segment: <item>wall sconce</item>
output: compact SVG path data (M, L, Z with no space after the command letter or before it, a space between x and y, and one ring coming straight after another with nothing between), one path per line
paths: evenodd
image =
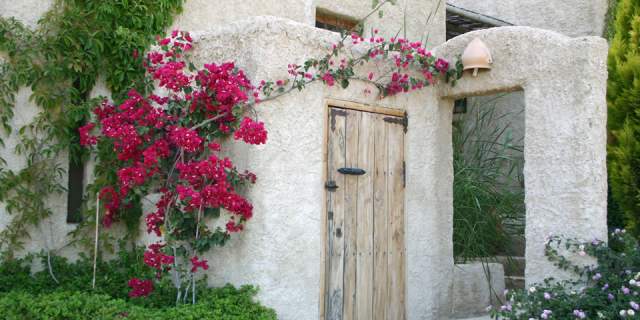
M465 70L473 70L473 76L476 77L479 69L491 69L491 65L493 62L490 51L486 45L479 38L475 38L469 43L464 52L462 56L462 62Z

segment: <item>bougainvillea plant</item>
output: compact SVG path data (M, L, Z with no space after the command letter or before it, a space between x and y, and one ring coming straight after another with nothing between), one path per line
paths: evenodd
M289 64L289 78L252 84L247 75L232 62L206 64L199 70L184 56L193 47L189 33L174 31L170 37L158 40L158 50L150 51L144 60L148 82L156 85L155 94L144 96L134 90L130 91L126 100L117 106L106 101L94 110L95 120L80 128L81 144L88 146L99 144L113 149L119 159L117 170L118 184L103 187L99 195L103 208L102 224L107 228L122 217L138 198L159 193L155 211L145 214L146 230L163 240L148 246L143 261L157 272L158 279L169 271L178 292L176 301L186 300L190 287L193 303L196 297L195 282L196 272L209 269L208 261L201 256L214 245L224 245L233 233L241 232L253 215L253 205L239 193L243 186L255 183L257 177L252 172L238 169L231 159L223 156L222 145L229 145L229 139L255 145L267 143L267 132L263 123L256 119L255 105L278 97L296 89L301 90L311 82L320 81L329 86L338 84L345 89L354 78L374 84L382 97L419 89L434 84L440 78L456 80L461 74L460 65L453 69L446 60L434 57L420 42L410 42L404 39L365 38L354 34L333 45L327 55L320 59L309 59L301 65ZM146 296L153 291L153 279L134 279L129 280L130 296ZM364 77L357 76L355 68L369 61L382 65L380 74L369 73ZM226 218L225 227L209 228L207 222L215 218ZM366 48L364 54L354 55L357 45Z

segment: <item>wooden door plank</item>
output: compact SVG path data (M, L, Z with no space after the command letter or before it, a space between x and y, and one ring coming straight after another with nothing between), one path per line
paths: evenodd
M375 154L373 194L374 194L374 217L373 215L374 227L373 231L374 239L374 270L373 289L374 293L373 304L373 320L387 320L388 291L387 286L388 269L387 250L388 252L387 231L388 218L389 211L387 197L388 141L388 135L387 128L384 121L384 115L376 115L374 139L375 139Z
M344 248L344 295L343 320L351 320L355 319L356 284L356 242L357 236L356 231L357 222L356 218L357 206L357 191L358 183L357 176L350 175L344 176L345 180L344 215L344 222L343 235L345 244ZM362 113L350 110L345 110L347 114L346 121L346 167L357 167L358 153L359 125Z
M344 294L343 287L344 249L344 238L341 233L344 227L344 195L345 191L344 176L338 173L337 169L344 166L346 153L345 144L345 134L346 112L339 109L331 108L329 116L327 176L327 180L334 180L338 188L333 191L327 191L328 206L327 237L327 254L328 260L326 264L325 275L327 292L325 300L325 316L327 320L342 320Z
M363 169L366 173L358 177L357 189L356 232L357 236L356 275L356 319L361 320L371 320L373 308L373 197L373 191L375 148L374 130L376 114L367 112L362 112L359 130L358 155L358 168Z
M397 124L391 123L385 123L388 128L389 166L388 194L390 215L389 232L388 242L390 254L388 255L389 261L389 282L388 286L389 292L389 303L388 320L401 320L405 319L405 271L404 232L405 228L404 213L404 170L403 166L404 152L404 136L403 127Z

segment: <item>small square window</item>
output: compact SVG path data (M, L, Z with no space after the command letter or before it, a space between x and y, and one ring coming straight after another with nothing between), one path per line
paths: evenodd
M362 35L362 26L358 24L358 20L321 9L318 8L316 11L316 21L315 26L318 28L324 29L336 32L345 33L355 32Z

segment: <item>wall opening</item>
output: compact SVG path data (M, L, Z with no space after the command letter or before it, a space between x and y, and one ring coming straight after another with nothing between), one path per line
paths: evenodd
M455 261L461 264L479 260L489 262L503 263L505 272L505 283L507 288L524 288L525 246L524 227L525 223L524 180L524 95L523 91L486 96L469 97L457 101L453 116L454 182L454 232L453 236Z

